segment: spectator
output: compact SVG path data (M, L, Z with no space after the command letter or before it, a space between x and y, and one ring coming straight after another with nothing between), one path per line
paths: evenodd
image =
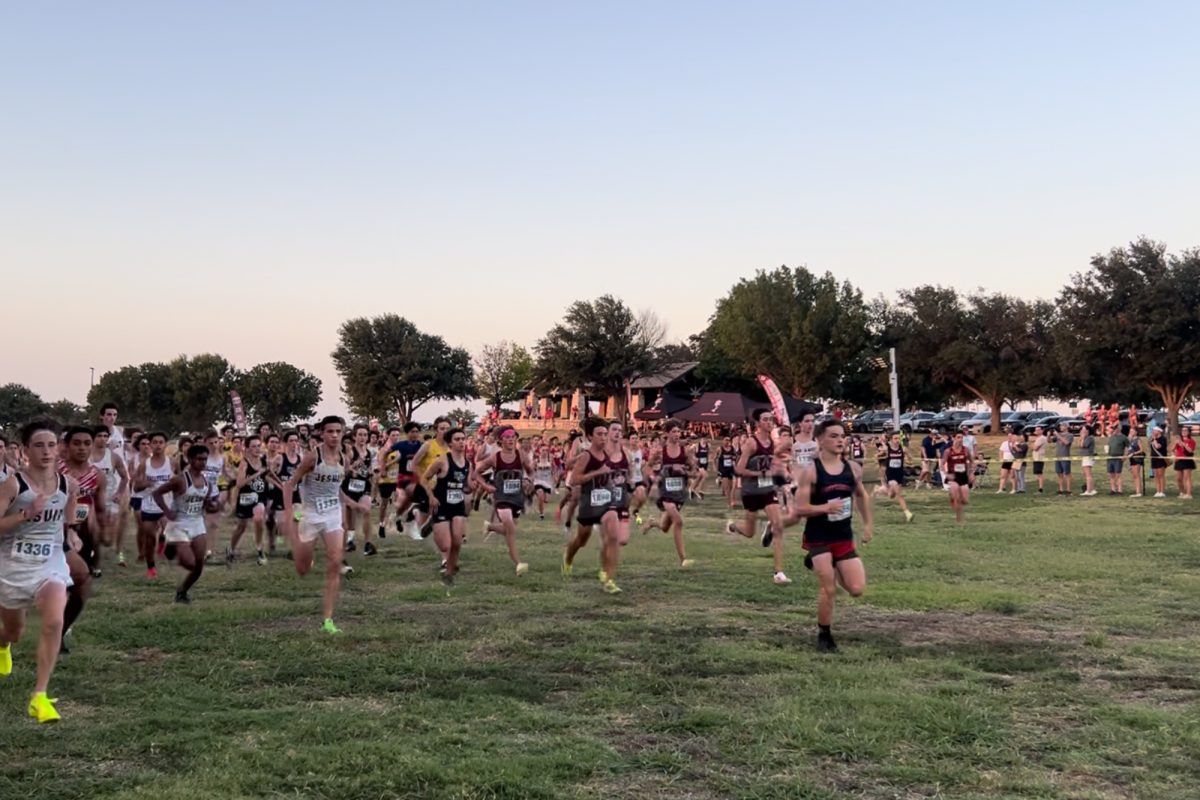
M1055 472L1058 485L1058 495L1071 495L1071 448L1075 437L1069 431L1068 425L1064 422L1059 424L1059 428L1055 436Z
M1079 452L1081 459L1081 466L1084 477L1085 486L1081 496L1095 496L1096 492L1094 488L1094 475L1095 437L1096 426L1085 424L1082 429L1079 445Z
M1031 447L1033 463L1033 474L1037 478L1038 486L1038 493L1043 493L1045 480L1044 475L1044 466L1046 450L1048 443L1048 439L1042 426L1035 426L1034 439Z
M1118 425L1113 427L1109 436L1106 448L1108 458L1106 470L1109 482L1109 495L1123 495L1123 467L1130 440L1122 428Z
M1012 478L1012 472L1014 457L1012 450L1012 435L1010 432L1001 443L999 449L999 454L1001 465L999 487L996 493L1003 493L1006 486L1012 483L1011 493L1015 493L1015 482Z
M1180 437L1175 446L1175 468L1177 475L1177 483L1180 499L1192 499L1192 477L1195 466L1195 457L1196 444L1192 436L1191 427L1186 425L1181 428Z
M938 462L939 456L935 444L933 432L928 432L920 442L922 461L921 473L918 478L917 487L920 488L922 481L927 489L932 487L933 474L935 466Z
M1152 431L1149 448L1151 457L1151 465L1156 489L1155 498L1165 498L1166 471L1168 460L1168 442L1161 427L1155 427Z
M1135 424L1130 433L1127 447L1134 490L1130 497L1142 497L1142 475L1145 456L1139 430Z
M1013 435L1013 441L1012 448L1014 460L1014 477L1016 486L1015 493L1026 493L1026 459L1030 449L1029 434L1023 431L1020 435Z

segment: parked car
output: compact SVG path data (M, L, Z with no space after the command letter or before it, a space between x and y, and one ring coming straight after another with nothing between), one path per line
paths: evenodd
M992 414L991 410L979 412L973 416L961 422L959 429L965 433L971 431L987 434L993 433L991 424ZM1006 427L1015 412L1006 412L1001 414L1000 419L1001 431Z
M1010 412L1005 422L1005 426L1015 433L1019 433L1027 429L1031 430L1036 425L1038 421L1049 417L1056 416L1053 412L1042 410L1030 410L1022 411Z
M1051 413L1047 416L1044 416L1026 424L1024 430L1032 434L1036 427L1042 427L1044 432L1048 432L1053 430L1057 430L1057 421L1063 418L1059 415Z
M933 412L920 411L902 413L899 418L899 424L900 430L907 434L922 430L921 423L927 423L936 416ZM892 430L892 421L889 417L884 426L886 431Z
M974 416L973 412L961 410L942 410L926 423L925 429L945 433L951 433L958 430L963 421Z
M867 411L860 414L851 421L852 430L856 433L878 433L883 432L885 423L891 420L891 410L876 410L874 411Z

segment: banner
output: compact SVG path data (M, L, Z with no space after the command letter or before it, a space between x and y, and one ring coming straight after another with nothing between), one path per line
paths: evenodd
M239 435L243 437L248 436L248 431L245 414L240 396L236 391L231 390L230 393L234 417L234 423Z
M757 378L764 389L772 406L777 423L781 425L790 425L791 423L782 394L775 383L769 376L763 375L758 375Z

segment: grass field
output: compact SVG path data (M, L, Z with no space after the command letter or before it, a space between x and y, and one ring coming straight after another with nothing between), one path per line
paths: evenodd
M15 673L0 685L0 799L302 797L325 798L1197 798L1200 794L1200 541L1194 508L1179 500L976 496L965 530L954 528L942 492L916 493L914 524L905 525L894 505L877 502L877 539L863 548L870 584L863 599L840 598L836 629L842 653L823 657L814 652L814 583L793 543L790 588L772 586L769 550L719 534L725 515L718 498L687 508L694 572L676 571L669 536L636 536L624 553L620 597L602 595L595 579L596 546L581 553L574 579L559 576L561 538L549 522L525 524L522 546L533 570L518 580L499 541L482 545L475 523L458 586L448 595L438 582L429 546L392 536L375 559L350 556L358 570L346 585L338 618L345 635L332 639L319 632L319 580L297 578L286 560L214 568L199 582L191 608L172 605L173 568L153 585L135 571L105 573L52 683L64 721L39 727L23 715L33 678L33 637L17 645Z

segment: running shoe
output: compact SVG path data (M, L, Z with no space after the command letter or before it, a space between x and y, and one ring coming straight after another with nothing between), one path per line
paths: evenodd
M5 677L11 674L12 670L12 664L11 645L5 645L0 648L0 677Z
M448 589L454 587L454 577L446 572L444 570L441 578L442 584Z
M915 515L910 511L905 510L905 514L906 522L911 523Z
M235 553L231 547L226 550L225 560L228 567L232 567L235 559Z
M386 528L382 523L378 529L378 537L381 539L386 537Z
M621 593L622 591L618 585L612 580L606 580L603 584L603 589L607 594L613 595Z
M258 550L257 555L256 562L258 566L264 566L267 562L267 558L262 550Z
M598 578L599 582L603 584L608 581L608 577L606 573L602 568L598 572Z
M820 632L817 638L817 648L818 652L829 653L838 653L838 648L831 634L827 634Z
M438 572L443 575L447 574L447 562L444 558L440 564Z
M571 538L571 530L569 524L563 524L562 529L563 538L567 539Z
M347 561L343 559L341 568L340 569L340 574L344 576L347 575L352 574L354 571L353 567L349 565Z
M156 579L158 576L157 571L155 567L149 567L145 576L149 579Z
M519 576L523 575L529 571L529 564L525 562L519 562L515 568L516 575Z
M126 567L127 565L125 554L121 551L118 555L118 566L122 567Z
M779 585L790 585L793 581L781 571L775 573L773 579L774 584Z
M566 554L564 552L561 568L562 575L565 577L571 577L573 566L570 562L568 562Z
M737 530L733 521L727 521L725 528L725 532L729 535L740 538L740 534Z
M763 547L770 547L773 541L773 533L769 521L764 521L761 527L760 542Z
M368 542L364 544L363 552L365 556L372 556L376 555L378 551L375 547L372 542Z
M330 634L340 634L341 630L336 626L331 618L328 618L324 620L322 628L323 632Z
M184 592L177 591L175 594L174 602L178 604L190 605L191 601L190 597Z
M40 723L54 722L59 720L60 716L53 704L55 700L48 698L44 692L39 692L33 696L28 707L28 714Z
M635 523L638 525L642 525L644 522L643 518L639 513L635 515Z
M344 548L346 552L355 552L357 548L354 538L352 536L347 539L346 544Z
M694 566L694 560L690 559L685 559L680 562L680 570L687 570Z

